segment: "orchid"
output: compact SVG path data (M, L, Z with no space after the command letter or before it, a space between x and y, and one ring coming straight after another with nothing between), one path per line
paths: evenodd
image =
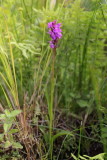
M52 39L49 43L50 43L50 47L53 48L57 48L57 44L59 39L61 39L62 35L61 31L62 33L62 31L60 27L61 27L61 23L57 23L57 22L55 19L53 22L49 22L48 24L49 32L48 32L50 36Z

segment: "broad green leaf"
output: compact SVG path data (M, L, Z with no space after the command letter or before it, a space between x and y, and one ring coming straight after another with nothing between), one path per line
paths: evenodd
M20 130L16 129L12 129L7 133L9 134L13 134L18 132Z
M83 100L78 100L77 102L80 107L88 107L89 105L89 103L87 101Z
M1 114L0 116L0 120L2 120L6 118L5 114Z
M9 117L10 115L10 111L6 109L5 111L4 111L6 116Z
M73 160L78 160L78 159L75 155L71 153L71 156L75 159Z
M79 156L79 158L81 158L83 160L88 160L82 156Z
M105 153L101 153L95 156L91 157L90 157L86 155L83 156L86 157L87 157L91 160L97 160L95 159L100 160L104 160L104 157Z
M103 139L107 138L107 133L102 133L102 139Z
M12 146L14 147L12 148L20 149L24 148L23 147L20 143L16 142L13 142Z
M71 132L67 131L62 131L53 136L53 141L57 138L64 135L68 135L73 136L73 134Z
M4 145L4 148L9 148L12 144L8 141L6 141Z
M21 110L15 110L11 112L9 117L14 117L21 113Z
M9 132L7 131L11 128L12 124L13 123L7 123L9 124L5 123L4 124L3 126L5 134L7 132Z

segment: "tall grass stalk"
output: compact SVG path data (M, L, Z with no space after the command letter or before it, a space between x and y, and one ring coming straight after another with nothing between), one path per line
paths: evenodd
M50 3L50 9L53 10L54 9L56 4L56 0L51 0Z
M83 48L82 58L81 63L79 75L79 88L80 92L81 92L83 84L83 81L85 81L86 75L87 61L88 46L89 38L90 38L90 34L93 22L93 20L95 16L95 12L93 12L93 14L90 20L86 34L85 40Z
M103 115L101 111L102 103L101 105L101 101L100 86L100 82L95 80L97 79L96 75L95 66L92 64L90 67L91 76L92 80L93 87L95 96L96 108L99 121L100 128L101 134L101 140L103 144L104 150L106 153L106 148L107 150L105 143L106 139L103 138L103 129L102 131L103 123Z
M15 69L14 58L12 48L10 37L10 36L7 23L6 21L5 14L4 17L6 29L8 36L9 43L10 51L11 62L12 66L13 74L13 82L14 88L14 92L15 96L14 94L15 98L16 99L14 99L16 104L15 105L20 109L18 97L18 92L17 87L16 76ZM11 76L12 76L12 75L11 74ZM8 78L9 78L9 77L8 76Z
M2 63L6 76L6 78L2 72L0 72L0 74L7 86L9 88L14 99L14 104L16 107L16 108L20 109L18 97L18 92L17 88L16 75L15 70L14 59L13 55L12 46L10 41L10 37L8 29L7 23L5 23L6 25L6 29L8 36L9 40L10 54L12 69L11 68L8 57L9 55L8 56L6 52L5 54L4 48L1 48L1 52L0 57Z

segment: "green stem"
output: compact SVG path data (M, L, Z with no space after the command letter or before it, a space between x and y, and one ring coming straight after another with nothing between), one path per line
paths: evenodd
M54 82L55 78L55 62L56 52L56 48L53 49L52 59L51 74L51 100L50 107L50 111L49 115L50 113L49 117L50 115L49 129L49 135L50 149L50 159L52 160L53 150L53 142L52 138L53 132L53 122L54 116L53 112L54 102L54 88L55 80Z
M81 142L82 129L82 126L80 126L80 136L79 140L78 153L78 160L80 155Z

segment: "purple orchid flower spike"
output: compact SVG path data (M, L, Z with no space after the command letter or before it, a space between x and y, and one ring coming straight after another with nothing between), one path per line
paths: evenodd
M48 32L50 36L52 39L49 43L50 43L50 47L53 48L57 48L57 44L59 39L61 39L62 35L61 31L62 33L62 31L60 27L61 27L61 23L57 23L57 22L55 19L53 22L49 22L48 24L49 32Z

